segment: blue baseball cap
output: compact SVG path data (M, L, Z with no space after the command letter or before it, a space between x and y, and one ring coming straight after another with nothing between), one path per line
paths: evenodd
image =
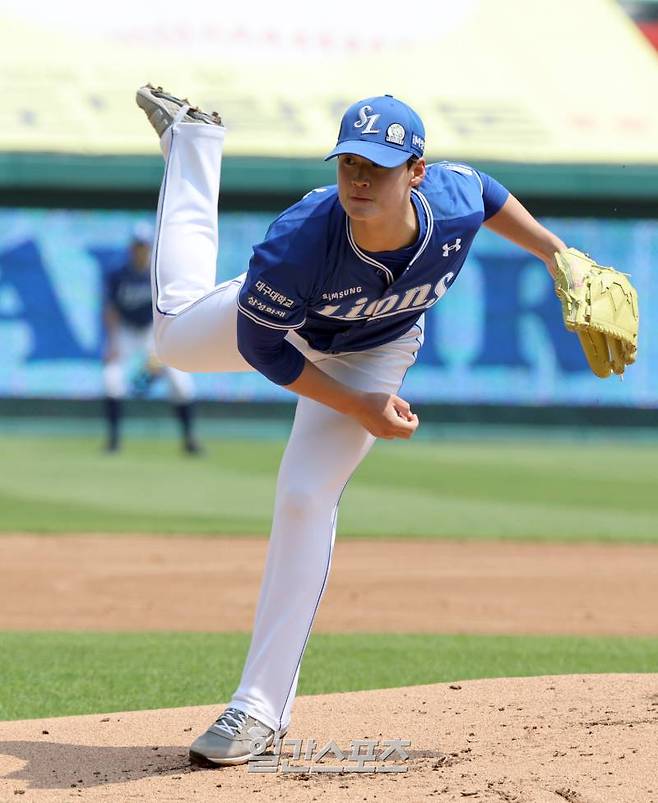
M353 154L361 156L383 167L391 168L400 166L412 156L422 157L425 146L425 131L421 119L411 107L390 95L369 98L356 102L347 109L342 119L336 147L325 157L325 162L341 154Z

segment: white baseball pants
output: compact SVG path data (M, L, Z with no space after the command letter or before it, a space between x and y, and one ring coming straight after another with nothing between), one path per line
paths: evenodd
M153 350L153 340L152 327L137 328L120 323L112 335L112 344L114 351L114 356L103 365L103 380L106 397L122 400L127 394L126 372L129 368L130 360L138 354L146 361ZM169 398L172 403L179 404L189 403L193 400L195 393L192 377L188 374L169 366L164 366L163 373L167 381Z
M302 396L298 402L291 434L280 466L270 541L250 648L239 687L230 703L278 731L288 727L302 658L328 578L334 543L338 502L349 479L375 440L356 420ZM245 275L215 286L218 233L217 209L224 129L207 124L177 123L161 138L166 164L160 195L152 269L156 354L165 363L186 371L253 371L238 352L236 338L237 297ZM422 325L415 325L409 333L394 342L367 351L328 355L314 350L295 332L288 333L289 340L324 371L345 384L367 391L396 392L422 343Z

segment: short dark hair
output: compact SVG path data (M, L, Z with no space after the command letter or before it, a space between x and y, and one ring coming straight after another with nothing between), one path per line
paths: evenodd
M418 157L414 155L410 156L406 163L407 168L411 168L415 162L419 161L419 157Z

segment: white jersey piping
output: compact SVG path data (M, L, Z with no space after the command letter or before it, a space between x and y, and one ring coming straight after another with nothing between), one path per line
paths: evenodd
M389 286L394 282L395 278L391 270L383 264L362 251L356 243L353 236L350 217L346 215L346 228L347 238L350 245L355 254L364 262L373 266L383 271L387 278L387 282ZM426 232L422 242L418 249L410 261L406 269L412 266L415 261L421 256L429 243L433 231L434 223L433 216L428 202L424 195L418 190L412 189L411 191L417 197L420 202L424 212L426 220Z

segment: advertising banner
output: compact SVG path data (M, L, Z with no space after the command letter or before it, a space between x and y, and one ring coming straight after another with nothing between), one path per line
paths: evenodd
M602 381L590 374L575 335L564 331L559 303L543 264L485 229L479 233L459 277L446 295L426 316L425 345L405 381L404 392L415 402L549 405L554 404L655 406L658 402L658 339L653 335L658 327L658 276L649 259L658 252L658 222L650 221L559 220L545 221L565 242L590 252L595 259L631 274L640 298L641 325L638 362L629 368L623 382L616 376ZM132 212L0 209L0 396L92 398L102 396L101 361L103 342L102 306L105 277L124 263L132 231L138 222L153 223L152 217ZM273 214L225 212L220 217L219 281L246 271L253 244L262 238ZM201 398L224 400L293 400L292 395L255 373L221 375L194 375ZM164 394L165 388L156 383L151 392L157 397Z

